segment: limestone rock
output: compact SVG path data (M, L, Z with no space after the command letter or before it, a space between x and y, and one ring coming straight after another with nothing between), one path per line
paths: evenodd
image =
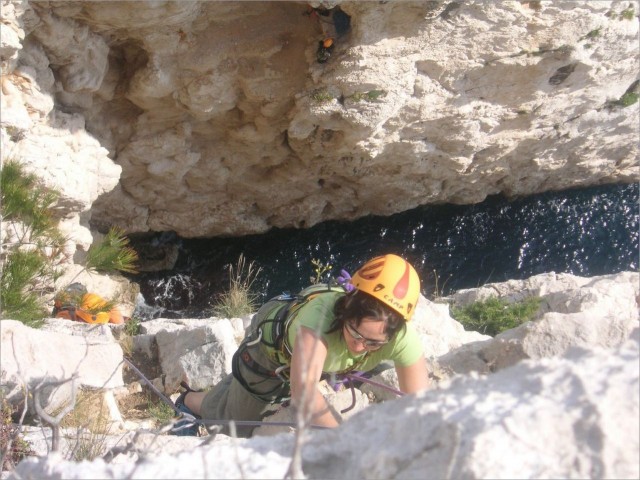
M186 381L193 389L200 389L209 387L216 384L231 373L231 360L237 346L232 325L227 319L215 320L191 320L186 323L186 328L181 328L170 331L162 329L155 334L159 358L164 376L164 388L166 392L171 393L177 391L182 380Z
M371 380L377 384L365 383L359 388L363 393L372 395L376 402L381 402L389 400L394 400L398 398L398 395L386 387L399 391L399 384L396 372L394 368L389 368L372 377ZM382 387L378 386L378 384L382 385Z
M338 430L318 433L305 447L302 465L306 473L315 477L336 478L341 475L346 478L417 478L426 471L437 478L484 478L609 477L632 478L638 474L638 341L635 337L617 352L605 349L573 350L567 357L524 362L484 379L461 378L442 391L434 391L371 407ZM393 415L399 409L403 409L408 415ZM335 457L335 449L341 449L341 457ZM408 442L407 432L412 432Z
M443 355L464 344L489 339L490 337L474 331L466 331L461 324L450 316L448 303L436 303L428 300L420 294L419 302L411 322L421 336L425 357L432 358Z
M104 325L92 325L53 319L49 322L49 329L32 329L19 322L5 319L0 322L1 336L1 386L7 400L14 404L22 402L27 388L31 393L45 381L42 398L42 406L50 413L66 404L71 396L72 382L67 382L59 387L47 386L45 382L53 382L71 379L73 375L77 375L75 389L84 386L94 388L115 388L123 385L122 370L122 349L114 340L108 326Z
M502 333L492 339L466 344L439 357L434 364L451 372L466 373L473 371L485 373L510 366L523 359L547 357L561 355L573 346L589 346L614 347L623 343L638 325L639 276L637 272L622 272L617 274L586 278L565 274L557 275L553 273L537 275L525 280L512 280L503 283L489 284L477 289L462 290L451 296L451 300L461 305L495 296L515 301L531 296L541 296L543 301L537 319Z
M2 7L3 26L0 30L0 60L3 72L10 71L14 69L17 63L18 53L22 47L22 42L25 36L24 26L22 20L24 13L24 6L17 2L12 2L7 0L3 0L1 5Z
M310 478L423 478L425 471L437 478L636 478L640 475L639 389L640 333L636 328L633 338L617 349L574 348L564 357L525 361L487 377L460 377L442 388L367 408L335 430L306 432L302 453L302 471ZM175 455L161 453L140 463L108 464L101 459L79 464L65 461L58 456L25 459L8 478L36 478L56 476L67 478L150 478L154 477L283 478L289 466L295 438L288 433L273 437L258 437L217 445L206 445Z
M0 58L3 64L2 156L13 155L40 173L48 184L67 189L60 203L67 217L91 211L78 225L102 230L117 224L128 232L173 231L184 237L252 234L278 227L306 227L331 219L350 220L372 214L387 215L430 203L475 203L497 192L512 196L598 184L634 182L639 180L637 119L640 102L625 106L618 101L637 81L639 2L356 2L330 2L350 17L350 30L337 39L329 61L317 63L317 45L332 28L309 13L305 2L52 2L4 0Z
M114 464L130 463L162 453L175 454L185 451L190 451L206 442L220 444L229 443L231 439L225 435L211 442L211 439L194 437L172 437L161 435L151 431L128 432L124 434L106 433L90 435L86 432L81 434L75 429L63 429L61 436L61 446L59 454L49 453L51 442L51 431L47 428L24 426L24 439L30 443L34 452L39 456L49 456L49 458L60 458L73 459L73 448L79 443L86 445L93 441L94 449L101 448L100 456L104 455Z

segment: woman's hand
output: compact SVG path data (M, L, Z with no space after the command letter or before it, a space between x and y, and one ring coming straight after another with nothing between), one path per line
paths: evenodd
M419 359L414 364L407 366L397 366L395 367L398 378L400 390L405 393L411 394L426 389L429 385L428 372L424 355L421 355Z
M305 420L310 420L311 424L330 427L335 427L339 424L317 386L322 374L322 370L327 354L327 347L319 334L309 328L301 327L297 334L292 355L290 375L292 403L304 416Z

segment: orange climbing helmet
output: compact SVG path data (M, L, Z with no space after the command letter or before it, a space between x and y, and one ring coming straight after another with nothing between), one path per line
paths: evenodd
M410 320L417 305L420 292L420 279L412 265L402 258L393 254L386 255L377 257L367 262L352 276L351 283L355 288L374 297L400 314L406 321Z

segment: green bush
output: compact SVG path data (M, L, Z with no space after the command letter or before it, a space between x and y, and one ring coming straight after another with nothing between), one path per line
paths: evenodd
M45 299L54 292L55 282L62 274L61 266L65 260L63 249L66 240L58 229L54 209L59 193L46 188L35 175L26 173L18 162L9 159L0 169L1 209L3 227L0 290L0 318L19 320L32 327L38 327L48 312ZM137 254L129 245L129 241L120 229L112 228L103 239L90 247L85 264L85 270L106 273L121 271L135 273L135 264L138 258ZM100 310L108 309L104 305Z
M41 185L33 174L27 174L17 162L9 160L5 163L0 171L0 179L3 232L2 277L0 281L0 305L3 318L10 318L22 321L31 326L37 326L46 314L42 299L46 294L51 293L54 282L61 274L59 266L63 256L62 251L65 240L57 228L52 213L58 193L50 190Z
M332 94L325 89L317 89L312 92L310 96L312 100L316 103L324 103L331 102L334 98Z
M532 319L537 312L541 302L541 297L529 297L521 301L514 303L510 303L505 300L493 297L483 301L479 301L463 307L452 306L451 311L452 317L463 325L466 330L470 330L477 331L483 334L494 336L502 332L516 327Z
M92 245L87 253L87 257L85 261L85 268L90 271L94 271L106 273L113 273L117 271L121 271L129 273L137 273L136 268L136 264L138 256L135 250L129 246L129 240L124 234L122 230L116 227L112 227L101 241Z
M38 238L44 236L49 236L53 237L59 235L52 219L52 208L59 195L58 193L45 188L38 181L35 175L26 173L19 163L10 160L6 162L0 171L0 176L2 208L2 215L3 221L19 221L25 223L28 227L26 232L32 238Z
M174 418L175 414L174 409L164 402L156 399L152 399L148 398L147 403L147 411L149 415L157 421L159 425L164 425L170 422Z
M635 16L634 8L631 5L630 7L626 9L620 13L620 19L629 20L633 20Z
M377 100L386 96L387 92L383 90L372 90L365 92L359 92L355 93L348 98L352 99L355 102L365 101L369 102L373 102Z
M638 102L639 97L638 93L632 92L626 92L626 93L622 95L620 99L616 103L624 108L625 108L634 104Z
M47 311L42 304L40 296L34 289L35 280L46 267L45 259L37 252L31 251L26 252L16 251L8 255L3 265L2 276L0 280L0 297L2 312L2 318L19 320L32 327L40 326L42 319L46 315Z
M125 322L124 331L127 335L132 336L139 335L141 330L141 320L136 317L130 317L129 321Z

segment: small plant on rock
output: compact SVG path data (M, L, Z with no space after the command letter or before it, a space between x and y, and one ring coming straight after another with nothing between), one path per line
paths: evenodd
M592 30L586 34L583 38L588 39L593 39L598 37L602 34L601 33L602 28L601 27L593 30Z
M329 264L323 264L320 260L316 259L312 259L311 262L313 266L314 271L314 275L310 277L310 283L315 284L321 283L324 276L331 271L333 267Z
M213 308L213 314L218 317L229 318L241 317L244 315L254 312L257 308L260 295L253 291L254 285L258 277L262 270L261 267L257 267L253 261L247 264L244 255L240 254L235 269L233 265L229 265L228 269L229 275L229 286L228 290L219 295L217 302Z
M620 13L620 18L626 20L633 20L634 16L635 16L635 12L632 6L630 6L630 7L624 10Z
M129 321L125 322L124 331L127 335L132 336L139 335L141 330L141 322L139 318L135 317L131 317Z
M366 92L359 92L354 94L349 97L351 99L355 102L365 101L369 102L373 102L377 100L386 96L387 92L383 90L371 90Z
M604 105L610 109L616 108L614 107L624 108L628 107L637 103L640 97L640 80L635 80L629 87L625 92L618 100L608 102Z
M316 90L315 90L311 93L310 98L316 103L327 103L333 100L335 98L325 89L318 89Z
M516 327L524 323L533 319L539 308L541 301L541 297L530 297L518 302L512 303L495 297L491 297L483 301L479 301L463 307L452 306L451 311L451 316L462 324L466 330L470 330L477 331L483 334L494 336L502 332Z
M160 401L148 399L148 406L147 411L150 416L156 421L159 426L166 425L174 418L175 414L174 410L168 405L164 402Z
M133 317L125 322L124 326L117 339L125 357L129 359L133 357L135 345L133 337L140 334L141 328L140 320L136 317Z
M433 301L438 302L442 301L445 296L444 293L446 284L451 277L451 275L448 276L440 286L440 278L436 270L433 270L434 276L434 284Z

